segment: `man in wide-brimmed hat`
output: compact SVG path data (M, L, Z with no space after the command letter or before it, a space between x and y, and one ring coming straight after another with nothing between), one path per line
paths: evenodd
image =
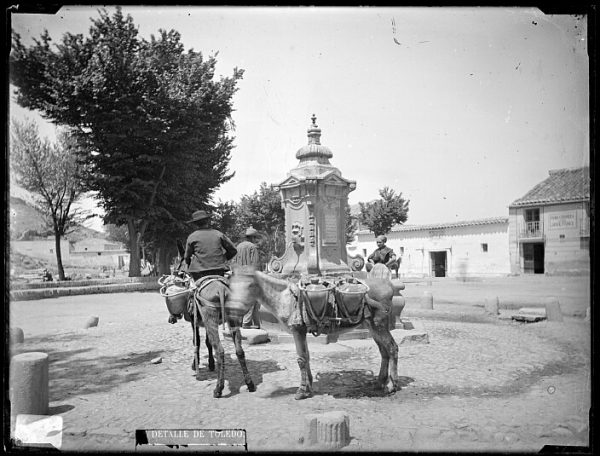
M246 230L245 235L246 239L237 245L238 254L232 259L232 264L245 267L250 267L254 269L260 269L260 258L258 249L256 243L259 237L259 232L251 226ZM259 313L260 303L256 302L254 304L243 317L242 328L260 328L260 318Z
M226 262L236 255L237 251L235 246L229 238L218 230L210 228L209 224L210 220L209 214L203 210L198 210L193 213L192 218L188 223L192 223L196 225L196 230L189 235L186 244L184 259L187 265L187 271L195 281L206 275L219 275L223 276L229 268Z

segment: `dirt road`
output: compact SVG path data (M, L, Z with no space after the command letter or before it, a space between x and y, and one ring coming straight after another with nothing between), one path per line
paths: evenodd
M399 367L402 389L391 396L382 396L370 386L379 368L379 353L373 340L350 340L328 345L311 343L311 363L317 394L309 400L295 401L293 397L300 379L292 344L245 345L249 368L259 389L254 393L247 393L231 342L225 342L228 385L224 399L212 398L216 375L202 366L202 381L196 381L191 365L191 330L188 324L168 325L165 304L157 293L134 293L126 294L93 295L11 303L10 326L23 328L26 342L13 346L13 352L42 351L50 355L50 413L63 417L62 450L133 451L135 430L156 428L221 429L246 429L249 451L285 450L292 451L310 450L299 443L305 414L337 410L346 412L350 417L351 451L464 451L538 451L545 445L588 445L590 397L590 323L567 315L564 322L525 324L495 319L477 324L418 318L409 319L428 335L429 343L400 346ZM97 328L82 329L89 315L100 316ZM161 356L160 365L149 362ZM402 330L394 330L399 341Z

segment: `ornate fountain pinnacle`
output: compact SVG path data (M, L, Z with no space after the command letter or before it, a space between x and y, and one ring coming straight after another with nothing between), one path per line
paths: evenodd
M320 141L321 131L316 123L316 116L314 113L311 118L312 119L312 123L307 131L308 133L308 137L309 139L308 144L315 144L320 145Z

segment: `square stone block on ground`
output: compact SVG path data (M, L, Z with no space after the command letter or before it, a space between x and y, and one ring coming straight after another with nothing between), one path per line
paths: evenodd
M429 338L428 333L424 331L419 329L408 330L398 329L390 331L394 339L399 346L411 345L418 344L429 344Z

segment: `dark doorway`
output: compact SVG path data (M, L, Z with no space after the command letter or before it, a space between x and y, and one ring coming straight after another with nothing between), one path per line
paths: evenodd
M523 247L524 273L529 274L544 274L544 243L525 243Z
M430 252L431 258L431 275L435 277L446 277L446 266L447 268L446 259L446 251L440 251L438 252Z

